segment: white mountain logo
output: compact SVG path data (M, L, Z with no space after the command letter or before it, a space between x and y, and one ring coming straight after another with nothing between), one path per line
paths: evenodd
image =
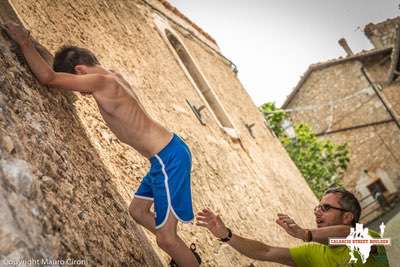
M385 226L384 223L381 223L380 228L380 238L374 238L369 235L369 231L367 227L364 228L362 224L357 223L355 228L351 227L350 234L344 239L336 238L332 238L328 241L330 245L346 245L349 249L350 259L349 263L356 263L357 259L355 256L355 251L360 255L362 263L366 263L367 260L370 255L372 245L390 245L390 239L383 238Z

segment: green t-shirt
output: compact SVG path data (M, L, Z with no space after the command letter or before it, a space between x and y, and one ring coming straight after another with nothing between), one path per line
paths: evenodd
M299 246L290 248L290 254L297 267L369 267L388 267L389 265L384 246L377 246L377 253L369 255L367 262L363 264L360 257L356 251L354 254L357 259L357 263L349 263L350 258L348 246L329 246L317 243L307 243ZM370 235L373 237L378 237L380 236L370 230Z

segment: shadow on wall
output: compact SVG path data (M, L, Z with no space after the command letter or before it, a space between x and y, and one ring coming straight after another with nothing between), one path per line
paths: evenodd
M74 260L73 265L104 266L162 266L161 262L145 236L143 230L136 225L130 217L126 203L112 182L112 175L102 163L100 158L85 132L84 127L77 117L73 104L74 94L46 88L38 84L26 64L19 63L15 53L10 50L11 44L3 32L0 36L0 195L0 207L3 221L0 225L0 262L25 259L65 260Z

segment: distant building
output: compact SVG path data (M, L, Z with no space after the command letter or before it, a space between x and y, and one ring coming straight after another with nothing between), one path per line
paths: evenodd
M396 31L400 22L400 17L376 24L368 24L365 28L365 33L375 47L371 50L354 53L347 44L345 38L338 41L347 53L345 57L311 65L287 99L282 107L289 112L292 122L307 122L316 132L320 139L326 138L338 143L348 142L350 150L350 163L344 177L345 187L358 194L364 208L363 215L363 221L369 221L375 217L382 211L379 207L376 195L382 194L389 202L398 195L400 187L400 126L399 122L400 106L400 72L399 53L400 37Z

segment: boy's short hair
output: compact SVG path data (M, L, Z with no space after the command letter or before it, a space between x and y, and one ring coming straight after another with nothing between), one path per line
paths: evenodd
M64 72L74 74L76 74L75 69L75 65L81 65L94 66L100 64L96 57L90 50L83 48L75 46L63 46L56 52L53 63L53 70L57 72Z

